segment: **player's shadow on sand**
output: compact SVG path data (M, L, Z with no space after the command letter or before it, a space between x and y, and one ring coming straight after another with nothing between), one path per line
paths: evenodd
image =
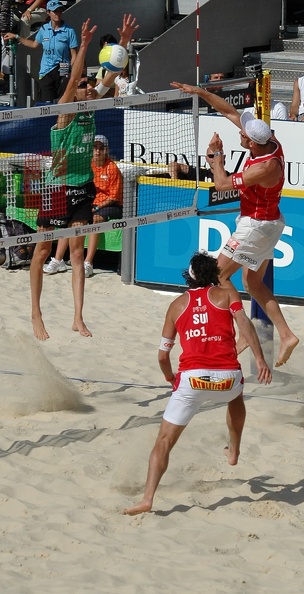
M233 498L225 497L216 503L204 508L212 511L220 507L226 506L232 503L239 502L257 503L263 501L286 503L295 506L302 504L304 501L304 479L293 484L284 484L267 482L274 477L262 476L258 476L248 480L244 484L248 484L253 494L264 494L258 498L253 498L249 496L242 496Z
M153 512L157 515L164 517L176 512L183 513L195 508L200 508L209 511L214 511L218 508L229 506L236 503L241 503L258 504L262 502L267 502L286 503L293 506L297 506L303 504L304 500L304 479L292 484L284 484L268 482L274 477L266 476L257 476L246 481L241 481L243 485L249 484L252 494L261 494L259 498L241 495L234 497L224 497L217 502L208 506L196 504L190 505L176 505L171 510L163 511L161 510ZM227 481L222 479L213 483L217 489L220 485L223 489L227 487ZM228 487L231 488L231 484L234 480L228 479ZM236 479L238 485L240 480ZM205 489L210 492L209 488Z

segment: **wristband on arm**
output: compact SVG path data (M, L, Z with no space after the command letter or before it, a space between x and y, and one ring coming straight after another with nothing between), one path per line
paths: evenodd
M159 349L160 350L168 352L170 352L172 348L174 345L174 339L164 338L166 337L161 337L161 339Z
M241 171L240 173L236 173L231 175L232 185L233 185L233 189L240 190L242 190L246 188L247 187L244 182L243 179L243 174Z
M244 311L243 305L242 302L235 302L231 304L229 308L232 315L233 315L238 311Z
M110 87L108 87L104 86L102 82L101 82L94 88L100 97L104 96L110 89Z

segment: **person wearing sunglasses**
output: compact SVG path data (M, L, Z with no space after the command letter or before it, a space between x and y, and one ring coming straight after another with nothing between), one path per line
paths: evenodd
M56 124L51 129L52 166L47 176L37 220L38 231L47 231L55 228L77 227L91 223L93 218L92 207L96 192L93 180L92 162L95 133L95 125L94 112L77 112L58 115ZM85 280L84 269L84 236L76 236L69 239L70 256L72 267L72 285L74 301L74 320L71 329L86 337L93 336L83 320L84 284ZM70 103L74 101L84 101L92 95L84 70L85 59L87 48L97 27L90 28L90 18L82 26L80 47L73 65L71 75L65 91L58 103ZM30 270L32 305L32 319L34 335L40 340L46 340L49 336L44 324L40 307L40 301L42 289L43 266L51 251L52 240L36 244ZM124 15L122 29L118 29L120 36L120 44L125 48L137 27L135 18L130 15ZM111 85L117 73L108 73L105 78L105 84ZM106 92L107 87L103 87L98 93ZM62 240L65 252L64 240Z
M180 163L173 161L168 164L168 175L173 179L179 179L191 181L196 181L196 167L189 165L185 163ZM209 167L208 168L204 166L199 168L199 182L207 182L214 183L214 175L213 171L214 163L214 155L210 147L207 147L205 158L206 163ZM228 171L226 175L229 175Z
M236 221L236 229L224 247L218 259L219 266L221 270L220 281L223 286L230 285L230 277L241 267L244 289L254 298L277 329L280 339L280 347L275 366L278 367L286 363L299 341L287 324L277 300L272 292L263 281L269 260L273 258L274 249L283 231L285 222L279 208L279 204L284 181L284 156L282 146L264 120L257 119L250 113L239 114L235 107L219 96L212 93L205 89L173 81L170 85L189 94L196 94L224 116L240 129L240 145L249 152L243 171L228 176L224 168L223 143L218 134L214 134L209 144L210 149L214 155L214 179L216 189L220 191L240 190L240 214ZM241 334L238 341L238 353L242 352L248 344Z

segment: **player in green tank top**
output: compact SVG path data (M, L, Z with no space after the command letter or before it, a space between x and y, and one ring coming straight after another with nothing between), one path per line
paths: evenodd
M52 149L53 153L52 168L47 180L49 185L45 187L46 199L42 195L42 205L37 218L38 231L51 230L56 226L74 227L86 225L92 218L92 205L95 194L91 164L95 132L94 114L90 113L67 113L58 116L56 125L51 132ZM78 53L72 68L71 76L65 91L58 103L70 103L99 97L105 93L114 81L117 73L108 73L104 79L103 88L97 92L87 84L87 78L83 76L84 62L87 48L97 27L89 29L90 18L82 26L81 41ZM72 329L87 337L93 336L84 323L82 314L84 298L84 236L76 236L69 239L70 257L72 265L72 285L74 301L74 318ZM40 305L43 277L43 266L51 252L52 240L36 244L30 270L32 306L32 323L35 337L40 340L46 340L49 336L44 325ZM138 27L134 18L131 14L123 16L123 27L118 29L121 45L126 48L134 32Z
M56 125L51 131L51 138L52 154L56 153L62 156L58 163L58 167L52 168L46 182L51 183L53 182L76 186L82 185L93 179L93 175L91 167L92 154L95 134L95 125L94 112L88 113L77 113L71 123L65 129L57 129ZM62 170L62 161L64 161L66 173L64 176L56 175L56 169Z

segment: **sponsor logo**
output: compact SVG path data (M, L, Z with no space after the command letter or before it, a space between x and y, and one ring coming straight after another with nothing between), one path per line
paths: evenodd
M17 244L26 244L32 242L32 237L31 235L29 236L22 236L17 238Z
M210 206L215 204L224 203L228 203L238 201L240 200L239 190L236 190L219 191L212 189L214 188L210 188L209 193L209 204ZM236 179L237 183L239 182Z
M40 115L50 115L51 112L50 107L51 106L42 106L44 107L40 107Z
M112 223L112 229L118 229L127 227L127 222L125 221L118 221L120 222L116 222Z
M257 263L257 261L249 257L244 254L240 253L242 254L239 254L238 259L239 257L239 260L245 261L251 264L256 265Z
M8 111L4 110L4 112L3 110L1 114L2 116L2 120L12 120L13 118L13 113L12 111Z
M88 226L87 225L85 234L87 233L100 233L101 231L101 225L94 225L92 226ZM84 234L85 233L78 233L80 234Z
M49 224L58 227L66 225L66 221L64 220L50 219L50 220Z
M167 220L169 220L183 217L189 215L191 211L190 209L187 209L185 210L170 212L167 213Z
M77 110L80 111L87 111L88 109L87 102L78 102L77 105Z
M201 390L222 391L226 391L231 390L234 384L234 378L219 379L215 379L208 377L190 377L189 380L190 385L193 390Z
M158 93L149 93L148 98L148 102L154 102L158 100Z
M73 189L69 188L68 190L67 188L66 195L69 196L73 196L71 195L77 196L85 194L85 189L76 189L78 188Z
M240 243L232 237L228 240L228 241L224 247L224 249L233 254L235 250L239 247Z
M242 109L246 107L250 107L254 106L254 89L247 90L249 89L231 90L226 90L222 89L216 93L221 97L225 99L228 103L232 105L237 109ZM208 106L208 112L214 112L217 111Z
M148 223L147 218L145 217L141 217L143 218L138 218L137 220L138 226L147 225Z
M46 233L45 231L44 236L44 241L50 241L54 239L54 233L52 232L48 232Z

